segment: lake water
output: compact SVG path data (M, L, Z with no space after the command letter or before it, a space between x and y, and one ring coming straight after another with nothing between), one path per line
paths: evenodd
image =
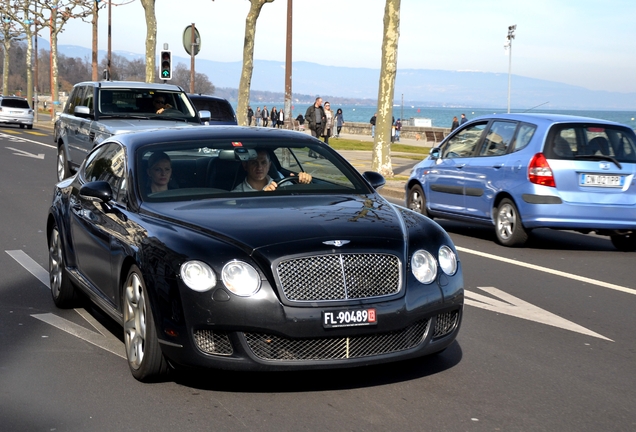
M428 118L432 120L432 127L450 127L454 116L459 119L463 112L468 119L483 115L490 115L494 113L505 113L508 109L465 108L393 106L393 114L395 118L408 119L412 117ZM537 113L546 113L575 115L602 119L625 124L636 130L636 111L557 110L542 110L538 108L528 112ZM331 108L335 112L338 108L342 108L345 122L357 122L368 123L376 110L376 106L345 105L339 106L331 103ZM293 117L304 114L309 105L299 105L293 107ZM282 106L283 104L267 103L267 107L276 106ZM512 112L521 113L513 108Z

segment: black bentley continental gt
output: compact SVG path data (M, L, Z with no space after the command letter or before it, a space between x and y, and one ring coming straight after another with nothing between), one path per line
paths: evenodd
M462 320L464 297L462 270L455 247L444 229L421 214L389 203L375 191L385 183L381 175L370 171L360 174L332 148L303 133L275 129L214 126L209 128L165 129L112 136L91 151L75 175L56 185L47 221L51 291L57 307L73 307L80 291L123 327L127 359L134 378L148 382L179 366L241 370L281 370L350 367L402 360L441 352L455 340Z

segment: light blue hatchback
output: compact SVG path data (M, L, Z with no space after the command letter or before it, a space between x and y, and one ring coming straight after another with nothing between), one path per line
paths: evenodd
M636 136L633 130L622 124L591 118L546 114L503 114L476 118L457 129L435 148L426 159L415 166L406 185L406 198L408 207L431 217L460 220L495 226L498 241L504 246L520 246L525 243L531 230L537 228L565 229L610 236L613 246L622 251L636 251Z

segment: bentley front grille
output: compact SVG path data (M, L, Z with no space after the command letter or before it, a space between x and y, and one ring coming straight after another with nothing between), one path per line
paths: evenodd
M387 254L335 254L296 258L280 262L276 269L277 276L284 295L288 300L302 302L347 300L354 299L362 299L386 296L399 293L402 281L401 262L396 256Z
M440 314L437 316L436 323L432 339L437 339L447 335L454 331L458 323L459 311L453 311Z
M254 333L245 333L246 340L250 349L258 358L266 360L295 361L328 360L340 360L366 357L404 351L415 347L423 341L427 332L429 320L422 320L402 330L381 334L339 338L297 339L291 339L270 335Z
M233 349L227 334L222 332L216 332L209 330L198 330L194 332L194 339L197 346L201 351L207 354L222 355L228 356L233 354Z

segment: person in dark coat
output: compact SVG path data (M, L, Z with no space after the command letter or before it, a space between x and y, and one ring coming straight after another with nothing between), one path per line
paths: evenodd
M455 129L459 127L459 123L457 117L455 116L454 115L451 127L451 132L455 130Z
M254 112L251 107L252 106L248 106L247 115L247 125L250 126L251 126L252 122L252 119L254 115Z

